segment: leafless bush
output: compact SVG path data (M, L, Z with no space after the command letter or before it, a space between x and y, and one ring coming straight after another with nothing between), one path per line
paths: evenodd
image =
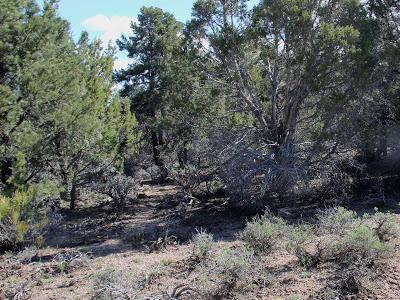
M188 165L183 168L170 168L170 172L169 173L172 178L182 187L183 192L189 194L193 194L196 189L200 186L201 182L201 174L200 170L193 165Z
M17 256L16 256L19 261L23 263L30 263L35 256L37 255L38 251L38 250L35 246L31 246L26 248L22 251L17 254Z
M3 299L16 300L22 300L29 299L28 290L28 283L26 282L7 290L4 295L5 298ZM2 293L0 293L0 296L2 296Z
M163 249L167 249L168 246L177 244L178 240L176 236L170 235L168 230L166 230L164 235L163 235L159 237L155 240L154 241L150 241L145 245L144 245L147 250L149 253Z
M137 190L138 184L133 178L120 173L116 173L118 174L113 174L107 175L106 181L103 185L102 189L104 193L110 197L114 202L114 203L117 208L117 213L120 214L125 207L126 201L129 196L133 196L134 192Z
M252 149L246 148L235 154L225 165L223 171L223 179L227 186L227 190L232 199L237 206L250 207L257 209L262 209L266 204L265 199L272 193L280 193L286 191L300 178L305 178L304 171L295 163L296 159L289 150L282 150L276 153L272 152L263 153Z
M86 254L79 251L67 251L65 252L61 252L55 255L52 260L52 263L58 272L63 273L67 273L76 268L83 266L87 264L89 260L89 258Z
M7 218L2 221L0 221L0 251L3 249L9 249L7 250L14 249L15 245L14 241L16 241L18 235L17 228L11 218Z
M195 291L190 287L185 284L180 284L176 286L169 292L168 290L162 293L162 300L171 300L180 299L181 296L189 294L193 294Z

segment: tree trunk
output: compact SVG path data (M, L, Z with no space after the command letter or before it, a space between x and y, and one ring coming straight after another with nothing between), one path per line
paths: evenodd
M70 204L70 210L75 210L76 204L76 185L73 183L71 187L70 194L69 192Z
M156 166L161 166L160 153L159 148L158 150L159 142L159 141L157 133L153 130L151 130L152 145L153 149L153 154L154 162Z
M70 180L68 180L68 178L64 172L63 179L63 183L64 189L65 190L60 193L60 198L65 201L68 202L71 210L75 210L76 206L77 192L77 188L76 183Z
M181 151L179 151L178 156L179 167L182 168L186 167L188 164L188 150L186 146L185 145Z

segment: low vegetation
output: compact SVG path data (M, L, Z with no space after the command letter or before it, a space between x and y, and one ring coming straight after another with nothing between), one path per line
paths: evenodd
M238 295L244 295L262 282L264 287L270 286L274 280L264 260L280 251L285 251L296 258L298 271L282 281L287 282L294 280L311 278L313 273L327 263L335 265L340 272L335 282L324 290L314 295L316 299L329 299L351 294L356 295L369 286L374 273L394 251L393 239L398 238L397 222L393 218L392 214L377 211L359 216L352 211L339 206L319 212L316 222L311 223L301 222L291 225L286 223L283 219L268 212L249 221L239 235L240 239L228 247L220 245L213 240L213 236L202 229L192 236L190 258L185 260L188 279L183 283L178 284L175 292L182 290L182 294L191 299L224 299ZM144 275L141 287L134 293L138 295L146 290L145 286L168 277L169 271L165 264L159 263L149 269L148 274ZM101 280L106 281L103 285L103 289L99 288L99 281L95 278L94 289L98 291L104 290L104 286L108 286L108 294L112 291L120 293L123 289L114 282L116 275L110 280L110 273ZM159 295L170 296L166 291L160 290ZM192 264L194 258L196 264Z
M241 232L240 237L244 242L254 249L255 253L266 253L270 251L274 247L275 247L284 236L288 228L284 220L271 214L268 212L260 216L254 217L251 221L246 224L246 228Z
M289 229L288 233L287 238L286 248L288 252L294 255L298 258L300 265L304 267L310 267L316 264L317 257L311 253L310 248L311 244L316 242L317 240L312 227L306 224L300 224Z
M35 245L39 247L43 246L44 240L42 235L52 220L49 219L47 212L46 203L40 203L40 200L44 202L47 200L41 198L38 191L38 187L31 187L25 191L16 190L10 197L4 196L0 196L0 251L22 249L24 246Z
M140 292L140 288L136 287L134 282L132 282L132 279L127 277L125 273L112 270L108 270L97 273L94 277L91 295L91 299L95 300L109 300L130 299L134 299Z
M200 261L206 259L208 256L213 247L213 237L212 235L207 233L204 229L201 229L197 231L197 233L193 236L192 240L193 250L193 255L196 259Z
M242 244L240 244L232 249L221 249L216 255L211 257L200 266L198 270L198 277L196 277L194 285L197 295L201 299L222 299L234 292L243 291L248 286L252 279L252 274L255 266L254 251Z

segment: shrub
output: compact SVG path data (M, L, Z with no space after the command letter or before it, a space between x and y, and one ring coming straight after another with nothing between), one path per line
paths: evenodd
M56 270L60 273L67 273L71 271L72 269L77 268L83 266L87 264L89 260L89 258L86 254L79 251L68 251L66 252L62 252L55 255L52 261L52 263L56 266Z
M378 259L383 257L390 251L390 247L387 243L380 241L379 237L375 234L374 230L370 228L367 225L363 224L351 230L350 230L338 241L337 248L338 258L345 262L354 263L358 262L362 262L365 264L371 263Z
M371 225L372 226L375 233L378 237L380 241L388 241L393 238L398 236L399 234L399 226L397 222L396 223L396 218L394 214L388 213L384 213L376 211L374 215L370 217Z
M102 300L114 300L131 299L135 299L139 295L141 290L141 286L137 283L132 283L123 273L117 272L113 270L107 270L102 272L101 272L94 275L91 295L91 299Z
M271 248L275 246L279 240L284 234L286 230L287 226L284 220L278 217L273 216L269 213L265 213L264 215L256 217L251 221L246 224L246 227L240 235L240 238L247 244L253 248L256 253L265 253L271 250Z
M38 251L38 249L34 246L33 246L25 248L22 252L17 253L16 258L22 263L31 263L32 261L32 259L36 258Z
M205 230L201 229L200 231L196 231L198 232L193 236L192 240L193 248L193 254L198 260L202 260L207 257L208 254L212 248L213 244L213 237L212 235L207 233Z
M316 254L312 254L311 249L310 251L310 246L312 242L317 240L316 236L315 236L313 228L309 225L305 224L301 224L291 228L288 233L288 240L286 244L286 248L288 252L296 256L299 260L300 265L304 267L310 267L318 262L318 258Z
M357 213L346 209L342 207L336 207L321 211L318 215L318 229L321 233L325 234L329 234L342 235L345 231L355 227L358 223Z
M325 300L340 299L341 293L336 289L334 289L330 287L325 287L319 291L314 295L312 299L317 300Z
M136 190L137 186L137 182L131 177L119 173L117 174L109 174L105 184L104 184L102 188L105 194L109 196L113 200L114 204L117 209L117 214L120 214L123 210L125 206L127 198Z
M192 194L198 189L201 184L201 170L195 166L190 164L191 165L187 165L183 168L178 168L174 167L170 168L170 174L169 174L182 188L183 192L191 195Z
M217 299L226 297L231 292L239 290L243 287L248 286L254 266L254 250L243 245L241 245L233 249L225 249L220 253L208 264L203 265L199 272L201 274L199 278L196 279L197 291L201 299Z
M254 260L254 254L253 250L245 246L241 245L236 248L232 249L224 249L224 251L216 257L215 262L215 267L218 272L224 276L226 282L232 282L244 277L244 276L249 274Z
M41 234L48 223L45 211L41 211L38 202L37 188L32 187L24 191L17 191L10 197L0 196L0 251L15 250L21 249L26 244L37 242L42 243L43 241Z
M390 239L398 234L398 226L394 215L377 212L373 215L365 214L362 218L358 217L355 212L346 209L342 207L338 207L329 209L319 214L319 226L318 231L325 235L319 239L325 242L324 255L326 259L335 259L342 262L365 265L372 262L388 253L391 248L391 244L387 243Z
M145 273L145 282L146 284L150 284L152 283L159 278L167 274L167 267L164 263L160 262L152 265L147 273L146 275Z

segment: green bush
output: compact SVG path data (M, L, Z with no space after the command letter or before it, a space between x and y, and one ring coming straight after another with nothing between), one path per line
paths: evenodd
M22 247L27 242L41 241L40 236L40 232L47 224L47 217L39 218L33 207L37 194L35 188L30 188L26 191L17 191L10 197L0 196L0 251L11 250L16 250Z
M95 274L93 277L93 280L91 292L90 299L97 300L111 300L134 299L149 299L145 296L147 292L144 290L146 283L148 283L147 279L140 274L139 278L132 278L132 274L128 272L118 271L111 269L107 269Z
M398 226L394 215L377 212L373 215L365 214L362 218L357 216L355 212L346 209L342 207L336 208L332 208L320 213L318 217L319 221L318 226L318 231L322 236L319 241L325 241L324 254L324 259L356 264L367 264L373 262L389 253L392 246L388 243L390 239L398 235Z
M338 258L343 261L351 263L360 262L370 263L375 261L375 260L383 257L390 252L390 246L387 242L382 242L376 234L374 230L365 224L361 224L361 225L351 230L347 231L343 237L339 240L337 244L337 248Z
M105 270L94 275L91 295L91 299L96 299L100 300L102 299L106 300L113 299L129 299L132 295L132 291L129 287L126 280L125 276L121 273L117 272L113 270Z
M254 251L243 245L241 245L236 248L232 249L226 249L216 257L215 262L215 269L221 274L222 274L227 282L234 281L242 277L250 272L254 258Z
M256 217L251 221L246 224L246 227L240 235L240 238L247 244L253 248L255 252L259 254L269 252L278 242L284 235L286 231L287 226L284 220L278 217L273 216L269 213L265 213L264 215Z
M378 237L380 241L386 241L386 242L398 236L399 234L399 226L397 222L396 223L396 218L394 214L388 213L384 213L376 211L376 213L369 218L372 224L370 225L372 226L375 233Z
M310 247L311 243L316 241L317 239L313 229L310 225L304 224L300 224L300 225L292 227L288 232L286 247L287 251L292 254L296 256L299 260L300 265L304 267L310 267L318 262L318 257L310 251Z
M44 231L60 222L61 217L58 213L49 210L51 201L59 193L59 189L56 184L48 181L43 181L27 188L27 189L15 191L11 196L0 196L0 252L5 251L9 251L20 250L23 246L35 244L38 248L44 246L44 240L43 235Z

